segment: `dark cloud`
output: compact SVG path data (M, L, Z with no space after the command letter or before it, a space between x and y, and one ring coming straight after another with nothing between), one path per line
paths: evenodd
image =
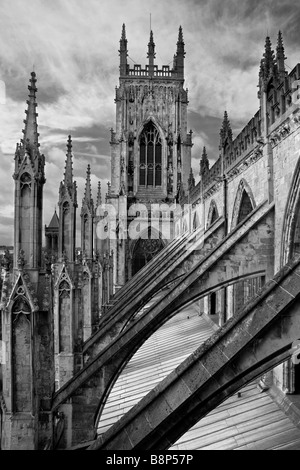
M5 80L7 96L10 102L4 119L0 120L1 145L5 142L5 151L13 153L15 144L21 135L30 75L33 65L37 74L39 125L41 148L46 157L45 218L51 218L58 195L59 183L63 177L67 137L70 132L73 140L74 173L79 182L79 201L81 201L87 164L91 165L94 184L97 178L103 181L110 179L110 128L115 126L115 110L114 99L115 87L118 83L118 49L122 23L126 24L130 64L132 59L143 65L147 63L147 51L150 4L143 0L88 0L81 2L31 0L27 2L13 0L0 3L0 79ZM215 160L219 154L219 135L225 108L228 112L234 136L247 124L259 107L256 88L260 60L263 54L265 37L268 33L276 50L278 29L282 29L288 66L292 68L296 65L300 43L300 2L288 0L185 0L163 0L152 5L152 20L158 65L170 63L175 52L179 25L182 24L186 50L186 85L189 89L190 109L188 116L188 128L194 130L193 165L200 159L203 145L207 147L210 160ZM0 183L10 178L12 191L0 190L1 211L3 217L10 213L13 190L12 171L7 165L0 175ZM5 233L5 223L0 221L0 233Z

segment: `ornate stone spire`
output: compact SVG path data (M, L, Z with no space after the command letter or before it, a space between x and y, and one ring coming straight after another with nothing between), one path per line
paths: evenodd
M206 148L204 145L202 156L200 162L200 175L203 176L209 169L209 162L207 154Z
M125 24L123 22L122 28L121 41L124 42L126 41L127 43L126 34Z
M183 37L182 28L180 24L178 38L177 46L184 45Z
M73 163L72 144L71 135L68 136L67 146L67 150L65 166L64 181L65 186L69 187L69 188L73 186Z
M188 186L189 190L190 190L195 187L195 179L194 177L192 168L190 168L190 172L188 180Z
M102 200L101 187L101 183L99 180L98 185L97 197L96 206L98 207L102 205Z
M274 51L272 50L272 46L271 41L269 36L267 36L265 45L264 60L264 67L266 75L271 75L274 71L275 64L275 60Z
M282 81L285 76L286 75L284 62L286 58L283 44L283 40L281 31L279 31L277 44L276 55L277 67L279 75Z
M78 206L77 201L77 186L75 181L73 181L73 163L72 144L71 135L68 135L67 150L65 167L64 178L60 185L59 196L59 232L58 255L59 259L63 259L64 251L69 262L72 263L75 261L76 228L76 210Z
M232 132L230 122L228 118L227 110L226 112L225 110L222 126L220 132L220 144L221 148L224 147L225 144L228 143L232 142Z
M87 201L92 201L91 184L91 173L90 164L88 164L87 169L86 181L84 197Z
M38 132L37 118L38 114L36 112L37 103L36 102L36 92L38 91L36 87L36 81L37 81L35 72L32 71L30 81L29 79L30 84L28 87L29 93L27 103L28 107L26 111L26 119L24 120L25 126L24 130L22 131L24 135L23 143L24 143L26 149L35 150L33 151L38 152L39 145L38 140L39 135Z
M85 206L85 205L89 208L92 213L93 211L94 205L92 196L91 185L91 171L90 166L88 163L87 169L86 180L84 196L83 201L83 206Z
M261 61L259 76L265 89L266 85L267 87L268 82L271 77L276 75L276 65L274 53L269 36L266 37L265 47L265 51L263 55L263 59Z
M29 156L32 166L34 169L35 176L40 182L45 183L45 177L44 171L45 163L45 159L44 155L40 153L39 148L40 145L38 141L39 134L38 131L36 107L37 107L36 98L36 94L37 90L36 85L36 81L37 81L35 72L31 73L30 83L28 87L29 91L28 100L26 101L28 106L25 111L26 117L24 120L25 127L22 131L23 135L23 139L21 139L21 143L17 145L15 153L15 178L18 174L26 152Z
M120 47L119 51L120 59L120 75L126 75L127 71L127 58L128 54L127 47L127 42L126 35L125 24L122 25L122 30L120 42Z
M149 74L152 75L153 75L154 68L155 50L155 44L153 38L153 32L151 29L150 34L150 39L148 45L148 52L147 56L149 59Z
M184 47L185 45L183 39L182 27L180 25L179 29L177 45L177 49L175 59L175 66L180 78L184 78L184 63L185 51Z

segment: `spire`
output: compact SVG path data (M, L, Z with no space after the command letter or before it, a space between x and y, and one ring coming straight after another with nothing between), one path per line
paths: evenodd
M101 187L101 183L99 180L98 185L97 197L97 201L96 203L97 207L98 207L102 205L102 200Z
M127 43L126 36L126 32L125 25L123 22L122 28L121 41L125 42L126 41Z
M225 144L231 142L232 142L232 132L230 122L228 118L228 115L226 110L224 113L224 117L222 125L220 132L220 143L221 147L224 147Z
M276 58L278 71L279 75L282 80L285 76L285 69L284 60L286 59L284 49L282 35L281 31L279 31L278 36L277 46L276 53Z
M177 48L178 48L183 45L184 46L183 36L182 29L181 25L180 24L179 31L177 44Z
M200 162L200 174L201 176L205 174L209 169L209 162L207 154L206 148L204 145L202 156Z
M84 196L84 202L90 207L94 206L93 205L92 193L91 188L91 172L89 163L87 167L86 182Z
M55 210L51 220L48 226L48 228L59 228L59 220L57 215L56 208L55 209Z
M120 75L126 75L127 71L127 58L128 54L127 47L127 43L125 25L123 22L120 43L119 56L120 54Z
M263 58L261 62L259 75L263 83L264 87L266 87L270 78L276 74L276 66L274 52L272 49L272 45L269 36L266 37L265 47L265 51L263 55Z
M153 32L151 29L150 34L150 39L148 45L148 51L147 58L149 58L149 75L153 75L154 69L155 50L155 44L153 38Z
M267 35L266 39L264 57L264 66L266 74L272 74L273 70L274 71L275 62L274 51L272 50L272 46L269 35L268 37Z
M177 45L177 49L175 58L174 62L176 67L176 69L180 77L180 78L184 78L184 61L185 53L184 44L185 46L183 39L182 27L180 25L179 29Z
M64 184L69 187L73 187L73 163L72 158L73 160L72 149L72 144L71 135L68 136L67 147L67 152L66 156L67 156L66 160L64 178Z
M194 177L192 168L190 168L190 172L188 180L188 186L189 190L190 190L195 187L195 179Z
M24 121L25 125L25 129L22 131L24 135L23 143L24 143L26 149L35 150L37 153L39 145L38 140L39 135L37 131L38 130L37 119L38 114L36 112L37 103L36 102L36 94L37 90L36 85L36 81L37 81L35 72L31 72L30 85L28 85L29 95L28 94L29 99L27 101L28 108L25 112L26 114L26 118Z

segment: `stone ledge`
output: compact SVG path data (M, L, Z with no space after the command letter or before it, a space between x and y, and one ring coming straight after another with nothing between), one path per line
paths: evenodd
M300 395L288 395L286 394L276 386L274 384L266 391L279 407L292 422L300 429Z

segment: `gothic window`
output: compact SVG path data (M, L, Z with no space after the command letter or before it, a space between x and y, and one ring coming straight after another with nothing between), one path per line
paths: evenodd
M70 234L71 224L71 217L70 206L68 202L67 201L63 203L63 213L62 218L63 216L62 225L62 243L63 251L66 251L66 253L69 253L69 249L71 242Z
M26 299L23 295L25 290L20 286L17 293L19 294L16 298L12 307L12 314L13 318L12 329L12 352L13 374L13 408L15 412L27 412L31 410L32 402L32 385L31 352L31 324L30 320L31 309Z
M299 213L300 203L298 203L298 208L296 211L296 215L295 219L296 221L294 225L294 231L292 245L292 259L296 259L299 257L300 253L300 218Z
M83 218L83 251L87 250L88 249L89 233L88 229L89 229L88 219L88 215L86 213Z
M208 219L207 223L207 227L211 226L218 218L219 216L216 204L214 200L212 200L209 208Z
M139 177L139 183L141 186L152 187L161 186L162 182L162 148L161 139L158 131L152 122L150 121L144 128L140 138L140 154Z
M195 212L193 220L193 230L196 230L200 225L199 218L197 212Z
M148 233L148 239L141 238L137 241L133 252L132 263L132 274L135 274L155 256L159 253L164 246L164 244L162 240L161 235L151 231L151 229L149 226Z
M70 285L66 280L62 280L59 286L59 352L71 352L70 345L70 333L71 335L70 326L70 317L71 313L70 296Z
M210 295L210 315L215 315L216 313L216 293L214 292L213 291Z
M231 226L231 230L233 229L240 223L252 212L255 207L255 201L251 189L246 181L242 178L240 182L238 187L233 209L233 212Z
M244 220L249 213L252 212L253 209L251 201L249 196L247 192L244 189L243 193L240 207L238 217L237 224L238 224L243 220Z
M211 224L217 220L218 219L218 215L216 207L214 207L212 211L211 220Z

